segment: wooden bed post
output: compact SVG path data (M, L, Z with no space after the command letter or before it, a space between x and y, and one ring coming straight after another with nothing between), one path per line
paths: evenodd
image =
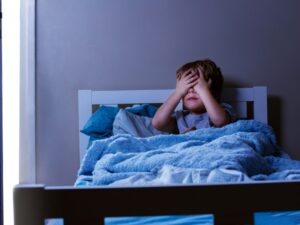
M40 185L35 186L31 186L31 188L26 188L26 185L19 188L14 188L14 225L44 225L45 214L45 205L48 203L45 200L44 186Z

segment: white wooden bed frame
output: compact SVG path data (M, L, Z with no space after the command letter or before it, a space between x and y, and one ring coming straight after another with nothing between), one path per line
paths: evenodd
M208 214L214 214L214 225L239 225L254 224L254 212L300 210L300 182L296 181L282 182L265 182L187 185L165 186L125 187L48 187L41 185L18 185L14 190L14 207L15 225L43 225L46 218L64 218L64 225L89 225L104 224L104 217L125 216L177 215ZM101 91L81 90L79 94L79 129L81 129L92 113L92 105L97 104L114 105L118 104L153 103L163 102L169 95L172 90L115 91ZM243 118L247 116L246 102L253 102L253 115L254 119L267 123L267 87L255 87L251 88L224 89L223 100L237 106L238 115ZM84 154L88 139L80 133L80 160Z
M133 90L111 91L101 91L83 90L79 90L78 95L79 128L79 131L83 128L85 124L92 114L92 105L107 105L130 104L139 104L163 103L170 95L173 89L168 89L166 90ZM247 102L253 102L253 117L257 120L268 124L267 117L267 87L254 87L252 88L224 88L222 96L222 101L229 103L234 107L237 112L239 118L247 118ZM87 145L88 145L89 137L79 132L80 160L80 162L85 153ZM177 108L182 108L180 103Z

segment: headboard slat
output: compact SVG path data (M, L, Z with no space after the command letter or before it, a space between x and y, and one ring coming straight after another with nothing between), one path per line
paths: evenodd
M79 90L78 95L78 102L79 122L79 131L80 135L79 135L80 155L80 163L85 153L89 140L88 136L84 135L85 134L80 133L80 131L84 126L87 121L92 114L92 100L91 95L92 97L92 91L90 90Z
M254 118L259 121L266 123L268 123L268 116L267 97L267 87L255 87L253 88L254 96L253 100L254 104Z
M168 98L172 91L175 91L172 89L168 89L164 90L132 90L112 91L108 91L92 92L92 103L94 104L98 104L100 103L105 105L122 104L151 103L159 103L163 102Z

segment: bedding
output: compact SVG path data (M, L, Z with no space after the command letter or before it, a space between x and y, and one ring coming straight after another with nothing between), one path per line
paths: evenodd
M112 125L116 116L120 109L119 107L101 105L95 113L93 113L80 132L92 137L99 138L107 137L112 135ZM132 113L140 116L144 116L153 117L157 109L157 107L147 104L143 104L145 105L135 105L132 107L127 107L126 110Z
M75 186L82 186L105 185L116 186L182 184L218 183L229 182L249 182L265 180L291 180L300 179L300 162L281 156L281 152L277 145L272 128L265 124L254 120L240 120L221 128L209 128L196 130L186 134L174 135L159 135L143 138L125 134L120 134L104 139L94 141L92 145L87 151L79 170Z
M86 134L89 138L89 142L87 148L89 148L93 141L109 137L113 135L113 124L118 113L120 109L119 107L102 105L92 115L80 131L82 133ZM157 109L155 106L147 104L141 105L135 105L131 107L128 107L125 109L126 111L139 116L153 117Z
M118 113L119 109L118 107L106 106L101 106L89 119L86 123L82 130L79 132L81 132L91 137L97 138L101 138L108 137L112 135L112 124L117 113Z

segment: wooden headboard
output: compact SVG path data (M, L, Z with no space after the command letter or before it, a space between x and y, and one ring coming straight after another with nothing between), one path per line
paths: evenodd
M143 104L164 103L174 89L165 89L163 90L128 90L106 91L80 90L78 92L79 125L79 131L82 129L87 121L93 113L92 109L93 105L107 105L130 104ZM236 110L238 118L245 119L254 119L261 122L268 123L267 117L268 113L267 108L267 88L264 86L255 86L257 87L245 88L224 88L222 95L222 101L231 104ZM89 138L88 136L79 132L80 160L81 161L86 151L86 148L88 144ZM176 108L181 108L181 103L180 105ZM249 108L252 109L249 113Z

